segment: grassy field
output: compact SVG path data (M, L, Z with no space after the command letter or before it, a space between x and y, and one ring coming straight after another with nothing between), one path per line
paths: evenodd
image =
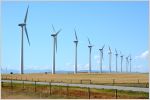
M73 74L54 74L56 75L48 74L43 74L37 73L39 74L22 74L24 75L18 74L12 74L14 75L6 74L8 75L4 74L2 75L2 79L6 79L23 80L40 81L58 82L73 83L79 83L86 84L90 84L90 80L91 82L91 84L102 84L115 85L132 86L145 87L149 87L149 74L147 73L104 73L100 74L96 73L89 74L85 73Z
M47 85L36 85L36 89L35 86L32 84L24 84L24 87L23 84L13 83L13 87L11 89L11 84L9 83L3 83L2 89L1 92L2 99L37 99L54 99L58 98L71 99L69 98L76 99L88 99L89 97L89 93L88 88L71 87L61 86L51 86L51 90L50 87ZM116 91L111 89L90 89L90 98L95 99L115 99L116 97ZM117 98L122 99L148 99L149 95L148 93L141 92L123 91L118 90L117 93Z

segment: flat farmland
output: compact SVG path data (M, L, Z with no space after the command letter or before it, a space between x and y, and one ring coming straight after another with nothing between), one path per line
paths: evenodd
M86 73L70 74L57 74L51 75L53 74L36 73L32 74L22 74L24 75L18 74L2 74L2 79L6 79L21 80L39 81L56 82L73 83L92 84L111 84L109 85L115 84L120 85L131 84L135 85L136 84L147 84L148 86L149 80L149 74L147 73L101 73L103 74L93 73L90 74Z

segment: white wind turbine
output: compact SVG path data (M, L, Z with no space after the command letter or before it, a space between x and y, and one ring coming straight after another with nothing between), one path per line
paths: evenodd
M129 58L130 62L130 73L131 71L131 63L132 59L130 54L130 60Z
M116 73L117 71L117 62L118 54L116 48L115 50L116 54L115 52L116 60Z
M77 50L78 40L76 32L76 30L74 30L75 34L75 39L76 37L75 41L73 41L75 44L75 64L74 69L75 67L74 71L74 74L78 73L77 72Z
M25 29L26 36L28 41L28 43L30 47L30 43L27 30L26 25L27 18L29 6L28 5L27 9L24 21L23 23L18 24L18 26L20 26L22 30L21 43L21 74L24 74L24 33L23 33Z
M91 52L93 45L92 46L88 37L89 46L88 44L89 50L89 73L91 73Z
M56 53L57 51L57 35L60 33L61 29L60 30L56 32L54 26L52 24L52 26L54 33L50 35L53 37L53 63L52 70L52 74L55 74L55 47L56 49Z
M109 53L108 51L109 57L109 69L111 73L111 62L112 52L110 46L109 47Z
M126 72L128 72L128 63L129 65L128 57L130 56L127 56L126 59Z
M121 71L122 73L122 68L123 56L121 52L120 51L121 63Z
M102 66L103 54L103 50L105 46L104 44L103 46L100 50L99 48L100 52L100 71L102 74Z

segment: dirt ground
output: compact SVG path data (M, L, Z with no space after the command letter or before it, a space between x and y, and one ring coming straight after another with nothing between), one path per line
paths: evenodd
M11 75L9 74L5 75L7 74L2 74L2 79L11 79L24 80L41 81L51 81L58 82L75 83L81 83L81 79L82 81L82 83L89 83L90 81L90 79L93 84L106 83L114 83L112 82L119 83L149 83L149 74L147 73L127 73L129 74L125 73L104 73L100 74L96 73L87 74L87 73L69 74L54 74L56 75L49 74L45 74L40 73L36 74L22 74L24 75L19 74L15 74Z

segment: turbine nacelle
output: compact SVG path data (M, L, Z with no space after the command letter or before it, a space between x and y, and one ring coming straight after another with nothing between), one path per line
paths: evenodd
M72 42L77 43L79 42L76 40Z
M108 54L112 54L110 46L109 45L109 50Z
M118 56L117 50L115 49L116 54L114 55Z
M90 45L87 47L91 48L94 46Z
M26 23L20 23L22 24L19 24L17 25L22 27L26 25Z
M56 34L51 34L51 36L56 37L58 35Z
M114 54L117 56L118 56L118 54Z
M95 45L92 45L89 38L88 39L89 44L88 47L91 48Z
M102 52L104 50L102 49L98 49Z

